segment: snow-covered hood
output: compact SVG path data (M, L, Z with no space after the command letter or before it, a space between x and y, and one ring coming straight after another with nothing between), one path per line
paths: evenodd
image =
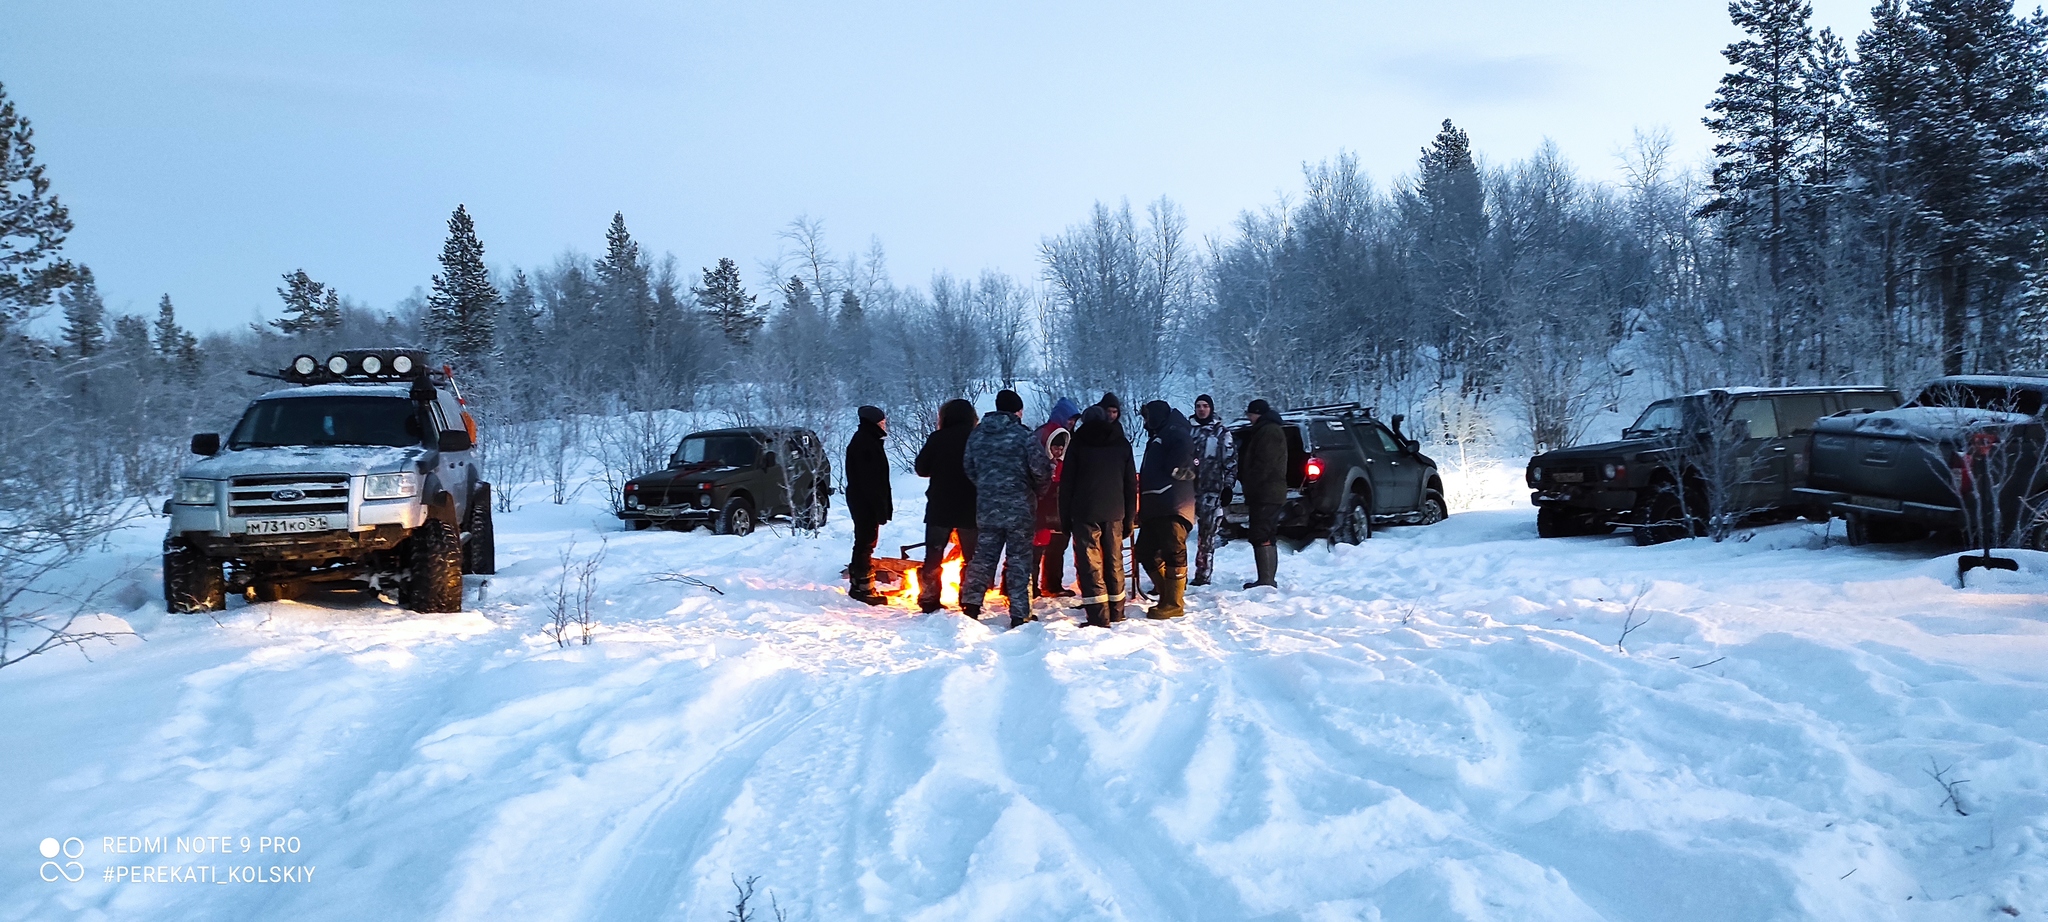
M648 485L664 485L675 482L702 482L707 484L719 482L728 478L755 470L751 467L727 466L712 467L701 465L671 468L652 472L633 478L632 483Z
M1537 456L1530 461L1533 466L1547 466L1576 463L1604 462L1627 459L1640 452L1669 448L1671 443L1666 439L1637 438L1611 441L1558 449Z
M237 476L300 473L343 473L358 476L376 473L413 471L430 450L423 446L395 447L345 446L296 446L229 450L189 465L184 472L185 477L223 480Z
M1992 427L2008 427L2039 423L2038 418L2024 414L1971 408L1947 407L1905 407L1886 411L1823 419L1816 424L1816 431L1825 434L1852 434L1873 437L1937 441L1973 430Z

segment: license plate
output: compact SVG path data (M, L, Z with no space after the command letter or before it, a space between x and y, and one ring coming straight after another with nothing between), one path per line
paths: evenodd
M1860 506L1896 512L1903 510L1903 502L1895 499L1859 496L1851 496L1851 504Z
M1576 483L1583 482L1585 478L1584 474L1580 472L1555 472L1550 476L1554 482L1565 483Z
M326 515L285 518L250 519L247 523L247 533L257 535L285 534L315 532L329 530L329 520Z

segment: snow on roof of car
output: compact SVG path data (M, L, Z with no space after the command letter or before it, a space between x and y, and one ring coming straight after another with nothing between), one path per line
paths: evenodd
M282 389L264 394L257 399L270 399L335 396L392 396L410 399L411 392L409 385L400 383L378 382L359 383L332 383Z

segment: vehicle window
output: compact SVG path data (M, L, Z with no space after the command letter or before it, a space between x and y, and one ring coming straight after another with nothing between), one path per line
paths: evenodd
M1992 385L1947 383L1938 382L1924 390L1912 403L1917 406L1966 408L2036 415L2042 414L2043 396L2041 391L2015 387L2011 388Z
M1307 459L1309 454L1304 445L1302 428L1296 425L1283 425L1287 437L1289 456L1288 475L1287 479L1289 488L1300 488L1305 480Z
M751 467L756 461L758 445L751 437L736 435L722 436L691 436L683 440L677 452L679 464L685 467Z
M1624 437L1650 437L1682 431L1683 427L1682 413L1678 402L1668 400L1654 403L1647 407L1638 420L1624 431Z
M1781 396L1776 398L1778 423L1783 431L1790 435L1803 435L1811 432L1815 423L1825 412L1825 400L1822 394Z
M364 445L401 447L421 445L423 428L412 401L402 397L384 396L333 396L329 397L297 397L262 400L253 403L231 434L229 446L234 449L286 446Z
M1748 437L1752 439L1777 438L1779 431L1778 421L1771 399L1743 399L1735 402L1730 412L1729 419L1730 423L1747 422Z
M1378 426L1368 426L1366 430L1366 439L1368 444L1388 454L1398 454L1402 452L1402 448L1392 434L1382 427Z
M1839 411L1860 410L1880 411L1894 409L1899 406L1899 399L1895 394L1883 392L1876 393L1860 392L1837 394Z
M1323 420L1318 420L1314 422L1315 436L1315 442L1318 447L1332 447L1349 445L1349 440L1341 423Z

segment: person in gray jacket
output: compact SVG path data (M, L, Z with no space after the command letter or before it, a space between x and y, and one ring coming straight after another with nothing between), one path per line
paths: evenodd
M979 533L974 555L965 568L960 595L962 613L978 620L987 591L993 583L999 561L1003 563L1003 586L1010 608L1012 628L1036 619L1030 614L1030 568L1035 561L1032 544L1036 498L1051 480L1051 462L1044 446L1022 420L1023 401L1019 395L1007 389L996 395L996 411L986 414L966 442L963 467L975 487Z

